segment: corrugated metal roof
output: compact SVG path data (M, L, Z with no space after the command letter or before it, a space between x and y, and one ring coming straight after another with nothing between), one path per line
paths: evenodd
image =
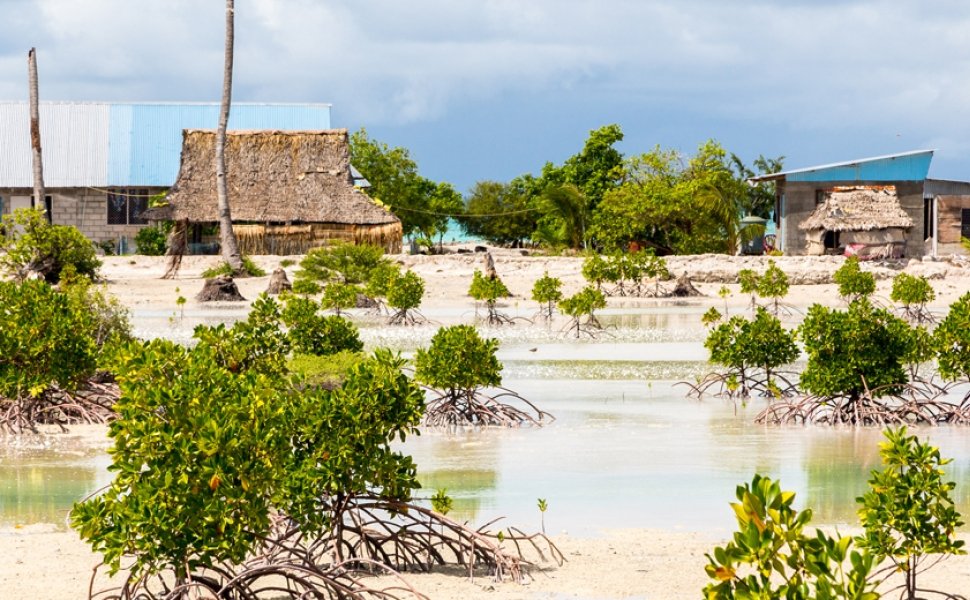
M792 170L750 178L753 182L776 180L799 181L804 182L825 181L921 181L927 177L934 150L919 150L828 164Z
M40 107L41 133L45 186L52 187L97 186L107 182L109 110L107 105L87 104L43 103ZM27 103L0 103L0 187L33 187L32 157L29 132L29 109Z
M219 105L215 103L170 103L46 102L41 104L41 126L46 186L52 187L168 186L174 183L179 167L183 129L217 128ZM233 130L262 129L297 130L330 129L330 104L239 103L232 106L229 128ZM22 102L0 102L0 187L32 187L32 177L27 104Z

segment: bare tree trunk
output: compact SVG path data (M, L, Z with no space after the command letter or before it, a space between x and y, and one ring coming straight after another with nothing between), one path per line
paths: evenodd
M226 0L226 24L225 47L224 80L220 116L215 145L216 180L220 233L221 252L223 259L232 269L237 275L242 272L243 266L237 240L233 231L228 194L225 154L226 137L231 101L234 35L234 0Z
M42 157L40 130L38 80L35 48L31 48L28 55L30 118L30 129L31 145L33 153L34 206L46 210Z

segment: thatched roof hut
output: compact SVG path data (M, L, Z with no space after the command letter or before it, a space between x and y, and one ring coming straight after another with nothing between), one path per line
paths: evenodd
M901 256L905 246L905 232L913 226L913 220L901 206L894 186L861 186L838 188L826 192L823 200L811 215L798 225L799 230L807 232L809 254L823 254L827 250L846 248L846 253L864 256Z
M226 148L227 182L234 227L243 252L250 254L281 254L304 253L310 248L337 241L379 245L389 252L400 252L402 236L401 221L354 186L349 157L348 133L345 129L316 131L236 131L227 133ZM152 221L169 220L213 224L219 220L214 162L216 133L210 130L185 130L183 134L183 145L179 175L167 198L168 205L146 211L143 215Z

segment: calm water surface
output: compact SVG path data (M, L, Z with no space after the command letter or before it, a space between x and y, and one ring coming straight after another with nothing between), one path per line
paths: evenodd
M694 306L624 307L603 316L615 329L598 341L563 341L556 332L538 327L505 328L488 333L502 340L500 357L506 365L504 383L558 416L554 423L541 429L472 431L456 434L427 431L402 446L416 458L424 498L443 487L455 498L455 516L479 523L501 516L526 528L539 527L538 497L550 504L545 517L547 531L587 534L614 527L651 527L728 533L734 523L729 506L736 486L757 472L780 478L784 487L797 491L799 504L815 509L817 523L855 524L855 498L865 491L869 471L878 467L880 431L805 427L769 428L752 424L761 401L742 407L716 399L700 402L684 399L684 389L672 387L671 381L696 377L705 371L701 310ZM110 481L104 445L83 437L54 436L27 440L0 439L0 526L45 522L62 524L72 503ZM231 321L243 314L236 309L191 312L178 319L167 313L135 313L134 324L140 336L188 339L195 324ZM921 432L955 460L950 466L961 511L970 515L970 430L940 428ZM409 354L429 341L435 328L387 328L364 324L361 332L369 347L385 344Z

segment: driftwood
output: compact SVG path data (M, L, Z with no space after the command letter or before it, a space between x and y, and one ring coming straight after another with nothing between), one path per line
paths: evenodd
M188 224L187 220L179 220L174 222L173 227L169 234L166 244L166 256L169 257L167 269L162 279L174 279L177 275L180 268L183 256L187 253L188 247Z
M203 288L196 297L196 300L200 302L223 301L244 301L246 300L240 293L232 277L223 275L210 279L206 280Z
M284 269L280 268L276 268L273 272L270 278L266 292L268 295L277 295L283 292L292 290L292 285L289 280Z

